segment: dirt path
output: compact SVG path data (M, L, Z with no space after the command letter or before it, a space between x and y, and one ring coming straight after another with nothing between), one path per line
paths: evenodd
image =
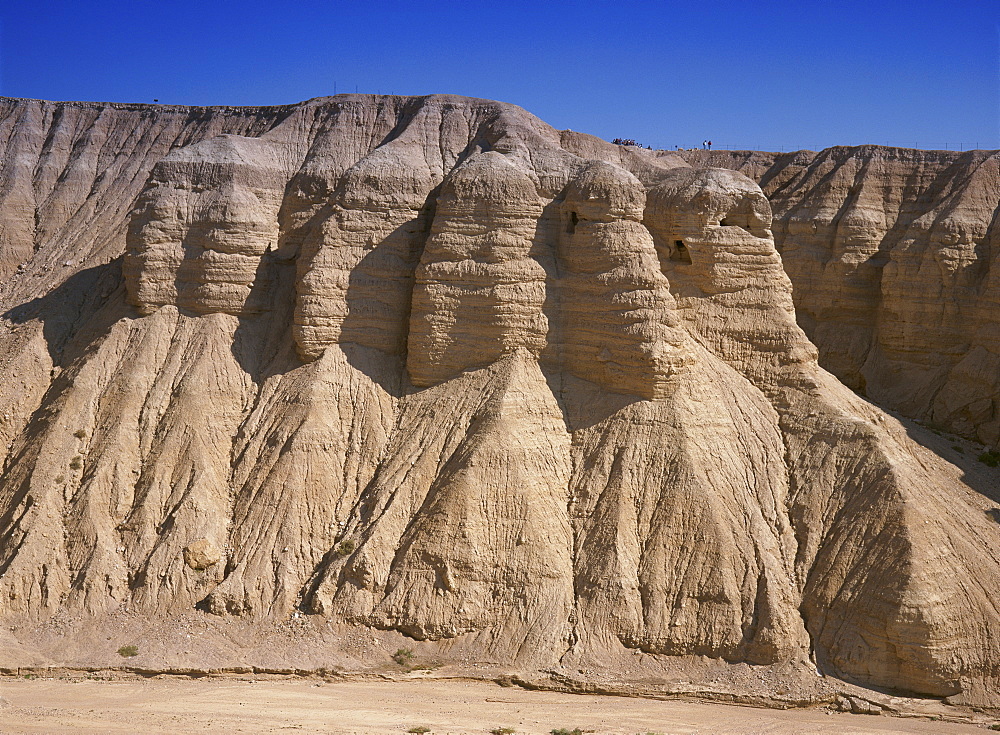
M885 717L826 713L821 710L778 711L704 703L537 692L467 681L350 682L195 680L156 679L132 681L7 679L0 682L0 732L7 733L258 733L404 733L412 727L428 726L432 733L485 733L503 725L524 734L546 734L555 728L579 728L601 734L669 733L689 735L827 733L847 734L904 733L982 733L986 730L969 725Z

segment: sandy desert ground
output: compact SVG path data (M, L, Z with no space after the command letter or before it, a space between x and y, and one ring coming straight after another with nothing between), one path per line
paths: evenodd
M603 734L661 733L665 735L835 733L839 735L887 733L983 733L988 731L976 726L938 721L831 713L824 710L766 710L702 702L668 701L530 691L471 681L337 682L298 680L177 679L107 680L80 677L61 679L3 679L0 684L0 733L188 733L206 731L222 733L403 733L421 725L436 734L487 733L494 728L509 727L524 735L548 733L556 727Z

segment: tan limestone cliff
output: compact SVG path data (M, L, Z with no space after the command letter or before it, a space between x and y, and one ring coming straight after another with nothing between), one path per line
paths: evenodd
M774 236L786 270L792 279L799 322L820 351L821 364L849 385L880 404L995 448L1000 446L1000 343L998 293L1000 238L1000 155L995 151L918 151L872 146L788 154L705 152L688 154L694 164L730 167L758 180L775 212Z
M691 167L676 155L632 152L577 134L560 134L516 106L467 98L343 95L272 110L227 109L198 113L221 122L142 162L144 183L106 200L129 217L79 220L75 237L102 243L65 274L44 269L59 243L41 240L22 277L5 286L0 395L5 455L0 483L0 613L22 652L65 619L103 636L129 615L134 630L162 631L182 620L260 635L296 621L346 632L325 648L272 653L291 668L321 659L375 665L339 647L357 633L418 641L436 656L517 672L600 670L617 682L653 680L677 661L695 678L712 662L741 671L753 665L800 684L820 673L865 685L984 704L998 702L1000 536L997 473L962 470L922 445L934 439L856 395L818 364L824 358L796 322L797 276L784 219L776 249L768 187L724 167ZM28 241L23 192L2 207L14 263ZM219 643L212 666L246 665L241 655ZM74 643L62 651L64 664L91 660ZM98 107L98 116L131 118L132 108ZM49 103L9 102L8 117ZM171 107L151 127L177 124ZM91 108L64 104L71 117Z

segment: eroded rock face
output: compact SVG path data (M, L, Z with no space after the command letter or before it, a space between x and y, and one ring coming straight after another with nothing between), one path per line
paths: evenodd
M268 309L268 287L265 258L276 248L279 234L278 215L292 162L283 159L276 147L260 140L226 136L189 146L170 154L154 168L150 182L139 201L131 222L125 271L131 302L146 314L169 303L195 314L227 313L239 316Z
M715 152L696 154L699 164L731 167L758 179L775 212L774 235L793 285L799 322L820 351L821 364L850 386L883 405L993 447L1000 446L1000 346L997 263L1000 202L1000 158L996 152L917 151L869 146L780 155Z
M677 322L666 278L662 275L651 236L641 223L646 198L644 188L635 176L611 163L595 162L587 166L567 187L562 207L565 226L559 240L564 347L563 352L567 372L612 390L654 399L669 394L669 379L689 356L684 344L685 334L675 329Z
M521 348L538 358L547 345L550 332L546 304L554 287L555 268L553 254L536 232L544 207L531 177L500 153L488 152L472 156L446 178L438 195L434 221L416 272L407 351L408 374L415 386L430 386L455 376L471 366L486 366Z
M40 620L57 612L95 619L121 608L161 617L192 610L262 628L298 609L338 624L395 631L473 660L522 669L604 666L627 660L631 677L676 656L821 671L865 684L985 702L997 693L995 661L1000 660L1000 529L990 515L995 476L968 477L909 437L903 425L845 387L817 364L817 350L796 323L792 286L775 245L769 201L754 181L725 168L692 168L674 156L635 153L576 134L561 135L518 108L478 99L344 96L298 105L262 134L209 136L164 156L153 168L130 218L120 288L112 270L100 305L77 314L57 350L43 338L66 312L57 290L4 334L7 374L28 376L39 410L4 418L8 448L0 485L0 594L10 615ZM989 356L971 352L964 369L973 385L988 371Z

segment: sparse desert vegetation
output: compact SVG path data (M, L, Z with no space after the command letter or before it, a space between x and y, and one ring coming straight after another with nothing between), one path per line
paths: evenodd
M1000 466L1000 451L987 451L982 453L978 456L978 460L989 467L996 467Z
M408 648L400 648L392 655L392 659L398 664L402 666L409 666L414 657L414 652Z

